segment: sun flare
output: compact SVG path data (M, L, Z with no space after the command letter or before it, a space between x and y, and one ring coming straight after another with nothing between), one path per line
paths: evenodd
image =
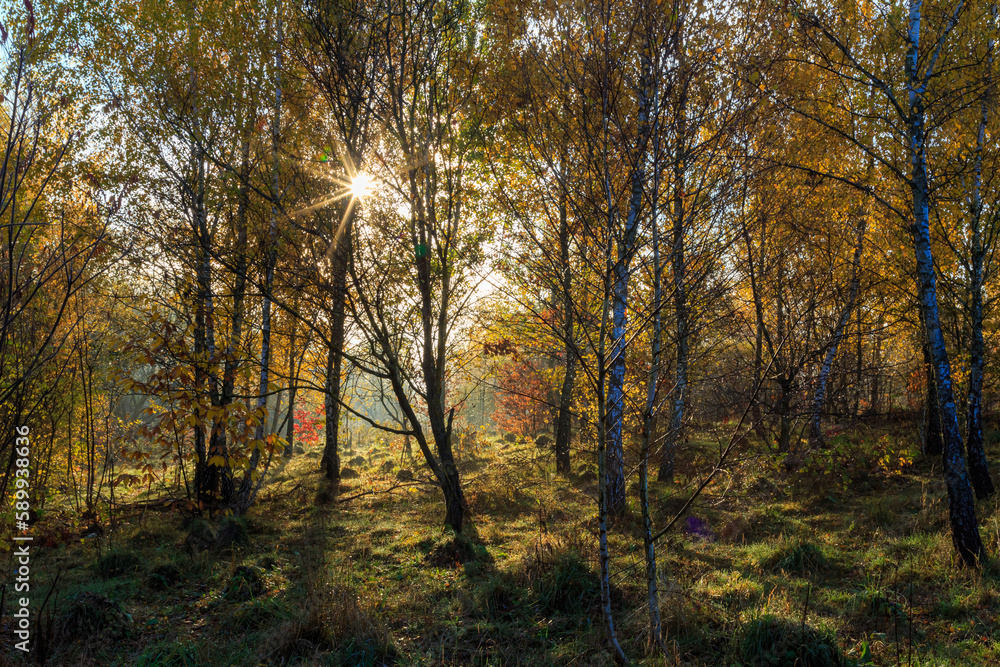
M358 172L352 180L350 188L352 196L355 198L361 198L371 194L372 184L371 176L363 172Z

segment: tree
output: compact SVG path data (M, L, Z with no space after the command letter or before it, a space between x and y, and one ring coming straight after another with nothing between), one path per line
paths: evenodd
M74 302L118 257L108 225L120 208L122 194L102 193L95 187L91 198L70 187L75 170L85 173L100 164L102 153L97 150L90 163L73 155L87 147L81 128L86 126L89 110L51 92L56 86L65 85L67 94L74 87L58 79L64 72L50 68L63 39L58 22L36 26L36 15L31 2L24 2L24 12L15 7L0 26L0 50L4 60L0 101L0 234L0 429L0 455L8 459L0 486L0 496L5 496L14 469L16 436L29 428L50 396L54 396L64 384L66 369L71 363L81 313L75 313ZM41 485L32 486L34 493L45 494Z
M376 110L385 91L384 71L389 45L384 39L386 34L383 13L390 7L382 2L367 2L363 0L319 0L306 6L305 49L300 58L327 106L330 130L326 145L337 146L323 157L339 167L340 181L349 184L362 171L372 134ZM347 278L353 257L354 224L360 202L353 196L341 202L337 227L328 231L329 250L327 254L332 280L319 282L329 299L330 325L325 391L326 397L326 441L321 464L325 478L330 482L339 480L340 472L339 446L340 400L346 321Z
M800 101L788 101L789 108L833 134L845 139L877 164L900 189L882 196L851 177L823 165L809 165L810 170L831 175L872 194L907 230L916 265L916 287L924 337L930 358L940 414L951 527L954 547L967 565L976 565L985 554L979 533L958 418L950 360L941 325L936 272L930 227L933 187L927 166L934 153L933 133L960 105L961 84L949 75L949 60L960 57L949 45L955 40L956 28L973 25L974 20L963 1L928 7L926 17L922 0L909 0L902 32L892 32L892 22L902 20L892 7L835 7L824 9L803 6L795 8L804 43L802 67L819 69L849 86L862 85L876 91L880 98L875 132L867 135L858 133L854 115L823 97L800 92ZM881 39L861 39L853 33L865 25L876 26ZM894 146L905 147L905 160ZM905 55L891 66L897 52ZM933 41L921 41L926 33Z
M465 502L451 444L455 406L448 406L448 381L454 362L453 335L472 297L472 269L483 260L482 247L488 236L486 222L476 218L469 204L475 193L473 152L480 143L478 116L473 101L479 74L479 48L471 21L472 7L463 1L437 0L422 3L400 0L387 7L389 19L378 26L388 79L378 120L385 129L384 147L375 157L385 170L379 172L386 194L366 206L364 253L358 244L351 269L351 315L368 349L363 369L388 381L405 418L408 429L383 428L414 437L442 491L446 508L445 523L459 533L464 523ZM415 397L426 405L426 419L421 419ZM396 197L403 216L389 197Z

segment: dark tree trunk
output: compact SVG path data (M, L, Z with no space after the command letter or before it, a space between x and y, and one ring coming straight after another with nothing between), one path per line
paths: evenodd
M779 417L779 424L778 447L779 452L786 453L790 451L790 442L792 422L791 407L793 379L783 376L778 381L780 389L780 395L776 409Z
M294 413L295 407L297 388L297 379L295 358L295 344L296 340L294 319L291 324L292 330L290 336L288 354L289 400L287 416L285 426L285 436L286 444L283 452L283 456L286 460L291 458L293 454L295 417Z
M690 325L687 298L685 246L685 223L686 214L684 206L685 188L685 157L682 146L677 146L674 158L673 225L672 236L671 262L673 285L673 301L677 340L671 412L671 419L663 446L658 476L658 481L667 482L673 479L677 451L682 437L688 395L689 345ZM683 119L686 95L686 91L681 94L676 132L679 137L685 136L686 126Z
M570 449L572 418L571 411L576 367L573 308L571 290L572 284L569 257L569 236L567 203L565 193L560 200L560 220L559 237L562 268L563 330L564 342L564 371L555 430L555 455L557 472L566 475L571 472Z
M859 223L857 237L852 262L852 269L848 300L836 325L830 345L824 356L813 400L809 438L811 446L822 446L824 442L821 420L827 393L827 384L839 346L843 337L860 290L860 267L866 224L864 216ZM853 413L857 415L858 398L860 394L861 363L860 358L861 351L859 343L858 351L856 400ZM859 310L859 321L858 340L861 340L860 323L860 308Z
M326 369L326 379L324 387L325 401L325 442L321 465L324 478L329 482L334 483L339 481L341 468L338 447L338 432L340 384L336 361L339 356L332 345L328 349Z
M925 456L932 457L942 456L944 450L936 382L934 378L933 363L928 345L924 342L923 349L927 389L924 413L922 452Z
M331 328L327 362L327 376L325 385L326 403L326 417L325 440L321 466L325 478L330 482L340 481L339 435L342 359L345 341L347 278L352 251L354 211L353 205L346 213L343 230L339 237L334 240L335 248L333 291L333 302L330 316Z
M993 494L995 490L989 471L983 444L982 421L981 416L984 361L983 313L984 262L986 254L982 236L982 156L988 119L991 77L987 76L987 92L982 96L980 120L977 135L971 208L972 239L970 270L970 309L971 339L969 361L970 372L968 393L966 443L970 477L977 498L984 499ZM993 53L993 39L989 38L988 65L992 67ZM996 9L994 4L991 8L995 18Z
M571 473L571 461L570 456L572 428L572 415L571 411L573 394L573 386L575 378L575 361L572 350L566 349L567 361L566 359L563 381L560 395L559 410L556 424L555 445L556 468L558 473L565 475Z

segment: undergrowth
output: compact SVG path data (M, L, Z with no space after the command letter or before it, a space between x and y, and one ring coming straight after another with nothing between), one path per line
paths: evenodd
M441 499L418 462L373 454L357 465L361 475L332 492L319 482L314 458L299 455L282 472L281 481L265 487L246 521L187 520L174 511L127 510L116 515L117 531L38 550L33 561L33 590L52 591L35 639L54 664L147 665L611 665L603 628L595 514L597 487L592 475L557 476L550 452L530 443L502 442L461 453L470 518L460 535L443 528ZM948 536L943 482L932 461L911 460L896 437L875 431L843 436L828 456L792 473L763 448L725 470L725 483L713 484L658 546L658 587L667 656L655 651L648 632L641 526L636 505L610 527L611 597L619 640L633 662L651 665L836 666L861 665L932 667L1000 664L998 566L968 572L957 565ZM695 441L678 462L674 483L651 485L655 523L662 526L679 510L711 459L713 442ZM1000 522L995 499L977 505L982 534L990 553L1000 554ZM12 645L9 624L0 641L10 663L27 664ZM858 471L844 453L864 448L866 440L875 444ZM398 485L398 467L413 471L415 483ZM361 490L393 489L358 497ZM992 461L1000 440L990 439ZM573 470L588 464L580 454Z

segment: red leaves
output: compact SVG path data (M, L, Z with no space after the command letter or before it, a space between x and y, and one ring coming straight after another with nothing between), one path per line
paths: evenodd
M500 429L526 435L536 433L541 425L545 423L549 406L546 399L552 384L527 362L519 359L498 370L498 374L506 370L508 374L499 380L500 391L496 394L496 409L493 418Z
M323 430L325 422L325 412L324 407L321 403L316 409L310 412L303 410L297 410L295 413L295 437L298 442L304 446L317 446L320 442L321 434Z

